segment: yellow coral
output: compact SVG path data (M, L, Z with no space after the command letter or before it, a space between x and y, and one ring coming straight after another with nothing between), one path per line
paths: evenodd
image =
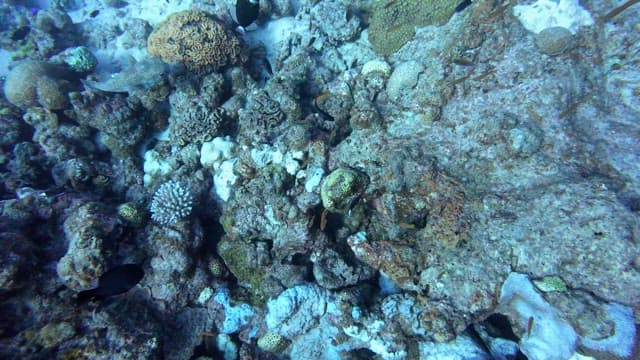
M288 342L286 338L275 332L269 331L259 338L257 342L258 347L263 350L268 352L275 353L280 353L288 346Z
M152 32L147 41L148 50L152 54L158 56L165 62L177 62L182 63L189 69L196 72L205 72L218 69L227 65L245 61L240 42L232 32L226 29L224 25L214 19L206 12L199 10L186 10L171 15Z

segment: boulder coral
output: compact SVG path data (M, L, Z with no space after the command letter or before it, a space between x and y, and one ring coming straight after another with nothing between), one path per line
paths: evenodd
M364 191L369 182L368 177L364 174L350 169L342 168L338 168L329 174L324 180L321 185L321 197L323 206L330 211L343 213L349 210Z
M244 60L241 43L236 36L221 23L213 18L210 14L200 10L186 10L171 15L152 32L147 41L148 52L169 63L183 63L189 70L200 73L217 70L225 66L237 63Z
M65 73L57 66L43 61L26 61L21 63L11 70L7 76L4 86L4 92L5 96L10 103L20 108L24 109L36 106L41 106L49 110L59 110L67 107L68 101L66 88L67 82L58 76Z

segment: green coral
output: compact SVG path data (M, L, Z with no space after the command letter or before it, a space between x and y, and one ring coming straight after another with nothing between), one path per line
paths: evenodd
M342 213L346 212L352 207L363 192L368 184L368 176L350 169L338 168L329 174L324 180L321 185L321 198L323 206L329 211Z
M437 25L444 25L454 13L456 8L463 0L381 0L374 4L368 36L374 50L377 54L386 56L394 53L414 36L416 26Z
M83 46L79 46L74 48L68 49L68 56L64 58L64 62L73 70L79 73L83 73L90 72L97 66L98 62L96 58L89 49Z
M48 349L57 347L62 343L68 340L74 336L76 332L72 324L65 322L61 322L57 323L50 323L41 328L36 335L35 342L40 345Z
M238 240L232 240L225 236L218 244L218 253L231 273L237 278L239 284L250 292L250 297L249 302L253 305L263 305L266 301L267 297L262 288L262 284L266 274L265 268L257 264L250 261L252 244Z
M220 223L224 230L226 234L233 236L234 232L233 230L234 222L234 218L231 212L224 212L221 216L219 220Z
M26 59L32 56L36 53L38 49L36 44L33 40L29 39L24 39L26 40L21 40L16 42L17 46L16 50L11 53L12 60L16 61L19 60Z
M276 354L280 353L285 350L288 345L288 340L276 332L270 331L259 338L257 342L258 347L264 351Z
M128 202L120 205L117 209L117 213L120 219L131 225L136 227L144 225L146 221L147 217L146 211L134 203Z
M538 280L534 280L533 282L536 287L541 291L546 293L547 292L556 291L560 292L564 292L568 290L566 284L560 277L556 276L548 276Z

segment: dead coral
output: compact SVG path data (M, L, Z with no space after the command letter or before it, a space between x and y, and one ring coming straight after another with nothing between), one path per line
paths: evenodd
M171 15L152 32L147 41L148 50L152 54L160 57L166 62L181 62L189 69L195 72L206 72L211 70L215 71L227 65L234 64L244 60L241 44L231 31L225 29L224 25L212 18L208 13L198 10L186 10Z

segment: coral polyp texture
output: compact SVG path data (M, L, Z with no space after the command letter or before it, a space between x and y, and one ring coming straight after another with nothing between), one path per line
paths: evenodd
M180 184L179 182L171 180L162 184L155 192L150 207L152 221L153 220L163 225L173 224L186 218L191 214L193 204L193 197L189 189Z
M173 63L183 63L188 69L197 72L215 71L227 65L238 63L243 57L241 43L231 30L227 29L225 25L215 19L209 14L200 10L186 10L171 15L164 21L158 25L150 35L147 42L148 50L151 54L159 57L166 62Z

